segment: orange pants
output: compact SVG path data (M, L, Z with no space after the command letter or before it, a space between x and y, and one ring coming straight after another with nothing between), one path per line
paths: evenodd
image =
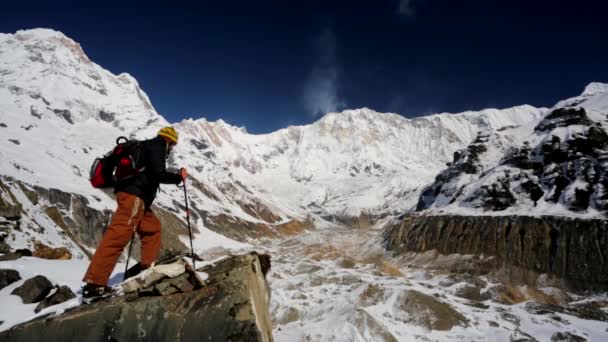
M143 200L131 194L120 191L117 195L118 206L104 235L92 258L88 269L83 279L84 282L99 285L106 285L118 259L124 248L134 236L134 231L139 234L141 242L141 264L144 268L150 266L156 259L161 246L161 226L160 222L151 210L145 210Z

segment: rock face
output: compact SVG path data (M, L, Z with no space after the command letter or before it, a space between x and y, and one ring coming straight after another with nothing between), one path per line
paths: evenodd
M452 163L435 177L435 181L423 190L416 207L417 211L428 210L436 212L441 210L446 213L461 213L464 207L471 213L511 210L505 215L532 212L537 214L592 213L596 216L605 216L608 212L608 137L604 123L608 115L604 107L584 103L581 107L569 106L555 108L534 126L526 126L520 140L513 142L500 131L481 132L478 136L466 149L456 152ZM608 102L608 93L595 101ZM585 99L581 97L579 103Z
M550 273L569 281L570 285L577 288L608 288L608 222L604 220L592 220L570 219L554 217L496 216L416 216L407 218L398 224L387 228L384 233L384 243L387 250L399 252L422 252L435 250L443 254L469 254L478 256L493 257L491 267L497 269L506 264L520 267L540 273Z
M134 293L85 306L75 308L59 316L42 318L22 324L0 334L0 341L46 341L217 341L273 341L271 323L268 310L269 300L269 290L257 254L252 254L230 257L199 269L209 274L202 288L184 293L178 293L166 296L152 295L141 296Z

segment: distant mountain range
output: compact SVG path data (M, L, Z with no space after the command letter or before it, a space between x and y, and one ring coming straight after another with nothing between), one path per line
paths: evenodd
M255 135L219 120L211 123L204 118L173 123L180 134L180 142L170 160L171 166L188 168L192 176L191 199L198 222L212 228L227 220L244 223L249 229L270 228L295 220L302 222L307 219L320 225L327 221L355 218L363 214L375 217L397 215L416 209L432 214L451 213L478 215L501 213L549 214L588 217L605 217L607 207L606 182L606 116L608 112L608 85L592 82L580 96L560 102L550 109L525 105L501 110L493 109L455 114L445 113L410 119L392 113L379 113L367 108L330 113L310 125L288 127L269 134ZM35 29L0 35L0 157L0 173L7 184L12 180L43 189L55 189L85 197L88 206L96 210L113 209L113 200L103 192L92 188L88 181L88 171L93 159L111 149L118 135L141 139L153 137L158 129L170 123L155 110L150 100L134 78L125 73L116 76L90 60L78 44L58 31ZM178 211L182 195L179 189L166 186L159 195L158 205L169 211ZM9 184L16 194L22 190Z

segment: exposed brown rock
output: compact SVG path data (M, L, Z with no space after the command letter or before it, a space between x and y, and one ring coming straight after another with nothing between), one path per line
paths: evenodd
M301 233L305 231L314 229L313 223L308 220L300 221L295 219L282 224L275 225L275 229L280 233L286 235L295 235Z
M58 260L68 260L72 258L72 254L67 248L63 247L59 247L55 248L47 246L39 241L35 241L34 245L34 249L33 256L40 258Z
M608 220L585 220L554 217L498 216L411 216L396 225L384 230L384 244L387 249L398 253L436 251L443 254L451 254L455 253L478 256L482 255L493 264L494 270L499 270L505 265L515 266L533 273L520 272L509 277L518 276L522 282L526 282L540 273L550 273L567 280L569 285L575 288L608 288Z

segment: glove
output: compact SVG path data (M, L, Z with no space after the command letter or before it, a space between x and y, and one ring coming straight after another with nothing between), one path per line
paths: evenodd
M187 177L187 172L185 168L181 168L179 173L181 178L182 178L183 181L185 181Z

